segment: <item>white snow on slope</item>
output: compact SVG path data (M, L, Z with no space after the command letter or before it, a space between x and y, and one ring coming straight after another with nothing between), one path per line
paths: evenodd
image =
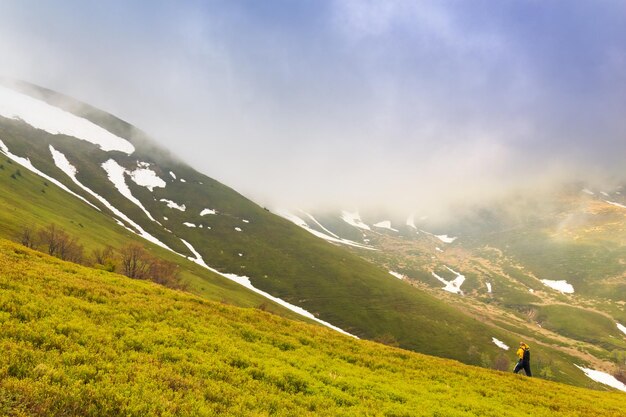
M139 207L146 215L149 219L155 222L157 221L152 216L145 208L139 200L133 196L125 180L126 169L120 165L113 159L110 159L101 165L103 169L107 172L107 176L119 192L130 201Z
M391 227L391 221L387 220L379 222L373 225L375 226L375 227L387 229L396 232L398 232L398 230L394 228Z
M586 376L595 381L604 384L622 391L626 392L626 385L618 380L613 376L607 373L587 368L581 366L575 365L578 368L584 372Z
M366 230L371 230L370 226L366 225L368 224L363 223L358 212L351 213L351 212L346 211L342 211L342 215L341 218L347 223L355 227L360 228Z
M5 155L10 159L18 163L26 168L32 172L44 178L69 193L80 199L92 207L100 211L100 209L81 196L72 191L62 183L52 177L51 177L34 167L28 158L20 157L11 153L6 145L0 139L0 152Z
M446 243L450 243L454 242L457 238L458 237L450 237L446 234L440 235L436 235L434 234L421 229L419 230L422 232L428 234L437 238L443 242Z
M609 194L606 192L604 191L602 191L599 193L606 197L609 197Z
M444 252L441 248L437 247L434 249L439 252Z
M624 205L619 203L606 200L605 200L607 203L621 208L625 208L626 210L626 205Z
M210 215L214 215L217 214L217 211L213 209L204 208L200 213L200 216Z
M415 225L414 218L414 214L412 214L407 218L406 223L406 225L414 229L418 229L417 228Z
M390 274L395 277L401 280L405 279L406 278L403 274L393 271L390 270L389 273Z
M186 183L186 180L181 178L180 180L181 181L179 182Z
M458 238L456 237L450 237L446 234L442 235L435 235L435 237L436 237L445 243L452 243Z
M186 207L184 204L180 205L176 203L171 200L165 199L164 200L163 198L158 201L165 202L168 208L175 209L182 211L186 211Z
M492 287L491 283L487 282L486 284L488 292L488 293L492 293Z
M176 175L171 171L169 171L170 176L175 180L176 179Z
M446 266L444 267L458 276L452 281L448 281L437 274L433 271L431 272L433 276L445 285L442 289L449 292L458 294L462 294L461 287L465 280L465 276L457 272Z
M358 337L347 332L325 321L319 319L303 308L296 306L257 288L252 285L250 279L245 276L240 276L235 274L223 273L207 265L200 254L195 249L192 245L181 238L181 240L194 255L196 257L187 257L192 261L202 266L211 271L239 284L268 299L298 314L308 318L345 335L347 335L358 339Z
M588 189L584 188L583 190L582 188L582 192L583 192L589 195L595 195L595 193Z
M503 342L494 337L492 337L492 340L494 344L500 348L505 350L509 350L509 346L507 345Z
M284 210L278 210L276 214L307 230L310 233L322 239L335 243L343 244L364 249L373 250L377 250L377 249L367 246L358 243L350 240L339 238L335 238L318 231L309 227L309 225L303 219Z
M130 173L131 179L138 185L148 188L152 192L154 188L165 188L166 184L155 172L150 169L146 167L141 167L131 172Z
M550 280L542 279L541 282L545 285L563 293L574 293L574 287L565 280Z
M234 230L238 232L240 232L243 230L241 228L237 227L235 227Z
M328 234L338 239L342 239L340 237L329 230L325 227L310 214L300 210L300 211L313 221L316 224L324 231Z
M625 335L626 333L626 326L621 325L623 324L617 323L616 324L617 326L620 331L622 331Z
M130 154L134 152L135 148L129 141L117 136L97 125L87 120L37 99L5 87L0 86L0 115L10 119L21 120L37 129L43 130L54 135L61 134L69 136L95 144L105 151L118 151Z
M81 183L76 177L77 172L76 168L72 165L64 154L58 151L50 144L49 148L56 166L72 179L73 182L94 197L108 208L118 217L122 219L136 229L136 231L127 227L117 219L115 219L117 223L133 233L137 234L146 240L171 251L169 247L146 231L122 212L116 208L105 199Z
M190 228L194 228L197 226L194 224L189 222L185 222L182 224Z

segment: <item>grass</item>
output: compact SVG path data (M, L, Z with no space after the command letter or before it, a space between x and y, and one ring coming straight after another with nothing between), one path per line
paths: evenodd
M293 321L254 309L244 309L209 301L192 295L102 271L66 263L6 241L0 241L0 350L0 414L11 416L194 415L213 415L418 416L425 415L460 416L623 416L626 394L600 392L463 365L455 361L440 359L343 336L322 327Z

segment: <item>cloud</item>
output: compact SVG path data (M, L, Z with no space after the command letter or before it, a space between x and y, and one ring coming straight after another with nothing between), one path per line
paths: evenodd
M458 200L485 199L517 186L530 187L574 179L624 178L626 83L626 9L621 2L588 3L457 1L197 2L152 2L149 8L139 2L56 2L52 4L28 1L4 1L0 24L0 50L5 74L70 94L132 122L199 169L267 206L384 206L404 212L427 207L432 211Z

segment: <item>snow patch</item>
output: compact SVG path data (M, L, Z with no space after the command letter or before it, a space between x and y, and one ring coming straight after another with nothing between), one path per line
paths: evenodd
M181 181L179 182L186 183L186 180L181 178L180 180Z
M193 223L187 222L185 222L182 224L190 228L196 228L196 225Z
M438 235L428 232L424 230L420 229L420 231L427 234L435 237L445 243L452 243L458 238L456 237L451 237L446 234Z
M373 225L375 226L375 227L387 229L396 232L398 232L398 230L394 228L391 227L391 221L387 220L379 222Z
M606 200L604 201L607 202L609 204L622 208L626 209L626 205L624 205L619 203Z
M338 239L342 239L340 237L325 227L310 214L300 210L300 211L313 221L316 224L325 232L331 236Z
M626 392L626 385L618 380L613 376L607 373L583 367L575 364L575 366L584 372L586 376L593 380L602 384L607 385L616 389Z
M434 249L439 252L444 252L441 248L437 247Z
M200 212L200 216L211 215L216 215L217 213L217 211L213 209L205 208Z
M248 224L250 223L249 220L243 219L242 218L242 222Z
M487 282L486 284L488 293L492 293L492 287L491 283Z
M442 289L449 292L458 294L462 294L461 287L465 280L465 276L455 271L447 266L445 266L448 270L457 275L455 279L451 281L446 280L434 272L435 271L431 272L433 276L445 285Z
M508 345L505 344L505 343L494 337L492 337L492 342L501 349L508 350L510 349Z
M599 193L606 197L609 197L609 194L606 192L602 191Z
M362 245L353 241L336 237L333 237L314 229L310 228L308 224L301 218L287 211L283 210L278 210L277 214L282 217L303 228L312 234L327 241L370 250L375 250L377 249L368 246ZM322 228L324 227L320 225Z
M235 227L234 230L238 232L240 232L243 230L241 228L237 227Z
M107 172L107 176L119 192L130 201L139 207L146 215L149 219L155 222L157 221L152 216L145 208L139 200L133 196L125 180L125 174L128 173L126 169L120 165L113 159L110 159L101 165L103 169Z
M412 214L407 218L406 223L406 225L414 229L418 229L417 228L415 225L414 218L414 214Z
M585 188L581 190L583 191L581 192L583 192L589 195L594 195L596 194L592 191L586 188Z
M0 139L0 152L7 156L10 159L18 163L32 172L44 178L69 193L80 199L92 207L100 211L98 207L94 205L83 197L79 195L72 191L62 183L52 177L51 177L34 167L28 158L20 157L11 153L6 145Z
M0 86L0 115L9 119L20 120L37 129L43 130L54 135L62 134L92 143L98 146L104 151L118 151L128 154L135 152L134 146L127 140L117 136L97 125L85 119L42 101L8 88Z
M166 184L155 172L148 168L139 166L141 167L129 173L133 181L138 185L148 188L152 192L154 188L165 188Z
M183 211L186 211L186 207L184 204L180 205L176 203L171 200L165 199L160 199L161 202L165 202L168 208L175 209L185 212Z
M390 270L389 273L390 274L395 277L401 280L403 280L407 277L406 276L400 273L393 271Z
M626 333L626 326L621 325L623 324L617 323L616 324L618 329L624 333L625 335Z
M176 179L176 175L171 171L169 171L170 176L175 180Z
M574 293L574 287L565 280L548 280L542 279L541 281L543 284L547 286L563 293Z
M358 212L351 213L351 212L346 211L342 211L342 215L341 218L347 223L355 227L366 230L371 230L370 226L366 225L368 224L363 223Z

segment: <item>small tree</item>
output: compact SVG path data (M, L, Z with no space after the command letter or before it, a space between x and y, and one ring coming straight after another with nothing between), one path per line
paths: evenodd
M150 258L144 248L138 244L134 243L130 243L121 249L121 255L122 273L130 278L143 279L147 278L150 267Z
M94 267L112 272L116 271L116 265L115 254L112 246L108 245L103 248L99 248L92 250L91 257Z
M45 247L45 251L50 255L55 255L58 249L59 241L59 230L56 225L53 223L38 231L38 235L41 242Z
M27 247L32 249L37 246L35 230L31 226L27 226L22 228L19 238L21 244Z

